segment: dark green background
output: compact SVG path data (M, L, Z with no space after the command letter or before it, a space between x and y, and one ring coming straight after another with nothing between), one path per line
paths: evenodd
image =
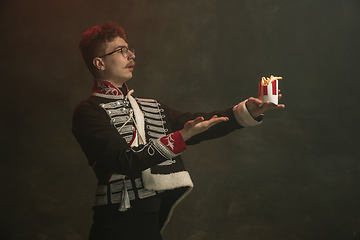
M70 132L72 111L76 104L90 95L93 80L85 66L77 48L82 32L107 20L113 20L123 25L129 36L129 44L135 46L137 64L133 79L128 82L129 87L135 89L135 96L150 96L182 111L208 111L225 108L257 94L258 84L262 76L276 75L284 77L280 84L286 109L266 113L264 121L260 126L240 130L225 137L189 147L183 156L195 185L193 192L177 207L171 220L163 235L165 240L213 240L217 239L235 240L360 239L359 112L360 2L356 0L306 0L300 1L278 0L181 0L77 1L14 0L1 2L1 49L1 166L0 239L82 240L87 238L92 219L91 208L96 179L77 143Z

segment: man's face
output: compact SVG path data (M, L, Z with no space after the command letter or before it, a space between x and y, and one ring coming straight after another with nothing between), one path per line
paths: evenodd
M128 56L125 58L122 53L119 51L102 58L104 63L105 69L103 73L106 80L112 81L115 85L119 87L128 80L132 78L132 74L135 63L133 60L136 56L130 51L128 52ZM117 37L112 42L107 42L107 46L105 50L105 55L119 49L124 46L128 47L128 45L124 39Z

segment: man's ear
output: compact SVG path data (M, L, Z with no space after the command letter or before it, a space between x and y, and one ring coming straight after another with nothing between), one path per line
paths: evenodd
M94 65L96 69L101 70L105 70L105 64L101 58L97 57L93 59L93 65Z

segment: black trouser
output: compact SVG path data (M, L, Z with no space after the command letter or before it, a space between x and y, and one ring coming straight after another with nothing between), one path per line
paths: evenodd
M137 203L131 202L132 208L124 212L117 211L118 205L115 205L110 208L105 206L101 207L94 207L94 222L90 231L89 240L119 240L123 239L130 240L161 240L162 238L160 233L159 218L159 213L161 202L161 194L141 200Z

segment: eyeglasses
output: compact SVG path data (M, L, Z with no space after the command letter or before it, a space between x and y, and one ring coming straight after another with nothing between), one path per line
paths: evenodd
M129 47L123 46L122 47L107 54L100 56L98 57L100 58L110 55L117 52L122 54L124 58L127 58L129 55L129 51L134 54L135 54L135 49L133 47Z

